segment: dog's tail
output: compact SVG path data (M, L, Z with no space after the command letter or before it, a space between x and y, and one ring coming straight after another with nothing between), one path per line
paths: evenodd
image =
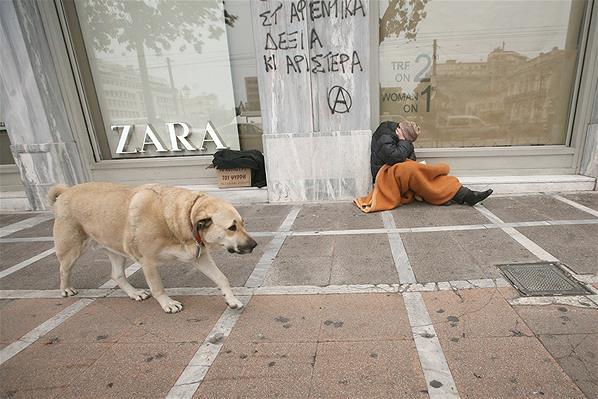
M69 188L69 187L63 184L59 184L50 188L47 195L48 200L50 205L53 206L60 195Z

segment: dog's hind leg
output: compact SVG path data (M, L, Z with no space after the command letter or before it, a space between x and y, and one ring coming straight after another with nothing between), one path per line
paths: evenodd
M215 283L222 292L226 302L230 308L235 309L243 307L243 303L235 297L231 289L229 281L223 273L217 267L208 251L206 250L197 261L197 265L198 269Z
M111 273L111 277L118 285L121 289L125 291L130 298L137 301L141 301L148 298L151 295L146 291L137 289L130 284L126 278L124 272L126 260L124 256L117 254L107 250L107 253L110 260L112 269Z
M66 297L75 295L78 293L71 284L70 280L72 268L84 249L87 240L87 236L79 225L57 218L54 224L54 234L56 254L60 264L60 284L61 296Z

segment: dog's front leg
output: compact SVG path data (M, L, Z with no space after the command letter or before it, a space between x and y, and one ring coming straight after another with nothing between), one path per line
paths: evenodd
M243 303L235 297L232 291L228 280L224 274L218 269L208 251L204 250L197 262L197 266L199 270L214 282L222 292L224 295L225 300L230 308L235 309L243 307Z
M141 263L144 274L152 295L160 304L164 311L168 313L176 313L182 310L183 305L179 302L170 298L165 292L159 273L157 264L158 263L146 260L142 260Z

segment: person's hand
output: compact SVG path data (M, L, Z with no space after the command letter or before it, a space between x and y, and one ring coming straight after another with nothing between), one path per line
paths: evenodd
M405 140L405 137L403 132L399 126L397 126L396 131L396 133L399 138L399 139L404 140Z
M401 131L403 136L405 140L412 142L416 141L421 131L419 127L416 123L412 122L401 122L397 128L397 129Z

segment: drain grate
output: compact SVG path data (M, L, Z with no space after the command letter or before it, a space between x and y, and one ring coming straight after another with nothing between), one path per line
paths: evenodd
M517 289L525 296L550 296L573 295L586 295L590 293L586 288L555 264L551 263L535 263L533 264L526 264L504 265L499 267L502 272L512 284Z

